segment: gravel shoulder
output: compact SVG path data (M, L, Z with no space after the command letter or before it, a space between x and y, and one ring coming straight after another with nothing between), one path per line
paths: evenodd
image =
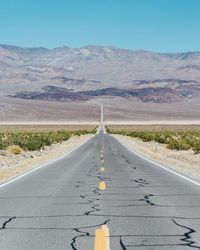
M114 135L112 136L119 140L122 144L126 145L131 148L138 153L150 159L162 164L162 165L172 169L194 179L199 180L200 180L200 154L194 154L193 150L187 150L189 151L182 150L178 151L176 150L171 150L166 148L166 145L155 142L143 142L143 141L139 139L121 135Z
M79 136L74 136L72 137L68 140L64 142L56 144L46 147L42 150L38 151L30 151L26 152L24 151L20 154L15 155L7 151L5 155L3 154L5 153L0 154L0 183L3 183L12 178L31 170L37 168L54 160L63 156L75 148L83 144L89 140L90 138L94 136L95 135L83 135Z

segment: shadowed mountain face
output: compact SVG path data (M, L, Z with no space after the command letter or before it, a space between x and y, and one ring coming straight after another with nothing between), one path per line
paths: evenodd
M165 103L168 102L168 103L176 101L179 99L186 98L200 94L200 87L195 89L195 87L190 89L191 84L186 87L180 87L173 90L169 88L165 87L149 88L141 88L137 89L131 88L127 89L111 88L105 88L96 90L88 91L79 91L73 92L75 91L69 89L53 86L47 86L43 87L41 91L28 91L16 93L15 95L9 96L16 98L25 99L53 101L65 102L74 101L84 101L92 99L96 97L106 97L104 96L111 97L119 97L128 98L135 97L139 100L143 102Z
M130 106L128 109L132 106L131 102L142 104L148 103L163 104L178 103L182 102L187 103L192 107L194 98L196 104L200 94L200 52L176 53L154 53L146 51L134 51L116 48L109 46L105 47L101 46L88 46L81 48L74 48L64 47L52 49L40 48L23 48L12 46L0 45L0 97L5 99L4 105L21 100L25 101L30 105L30 100L37 102L50 101L48 102L63 103L88 103L112 102L114 97L115 103L128 101ZM4 110L0 108L0 113Z

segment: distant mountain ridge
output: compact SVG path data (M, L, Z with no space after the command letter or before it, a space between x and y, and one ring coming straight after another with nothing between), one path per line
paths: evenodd
M200 52L168 53L159 53L146 51L142 50L136 51L108 46L97 46L91 45L80 48L61 47L52 49L42 48L24 48L8 45L0 45L0 84L16 84L17 89L10 97L29 99L60 101L81 101L91 99L91 95L88 96L88 92L93 91L92 98L96 98L100 96L117 96L125 98L135 98L142 102L168 103L178 101L182 99L190 99L200 95ZM53 98L53 94L48 92L44 92L45 86L50 86L61 87L60 94ZM26 94L19 88L20 84L28 84L29 89L34 88L34 91L26 91ZM64 89L72 89L71 97L65 98L66 92L61 91L62 87ZM96 90L104 95L96 95ZM77 98L72 97L72 91ZM36 93L38 94L36 99Z

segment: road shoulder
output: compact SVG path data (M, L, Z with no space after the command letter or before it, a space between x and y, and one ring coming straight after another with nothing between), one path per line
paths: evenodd
M26 173L39 168L52 162L57 160L58 159L63 157L78 147L82 145L88 141L88 140L94 136L95 135L91 135L87 134L88 135L74 136L72 137L68 140L64 142L60 143L54 144L45 148L44 150L40 151L25 152L19 155L14 155L0 156L0 160L1 164L0 169L0 185L9 181L16 177L20 176Z
M152 161L160 164L165 167L192 179L193 180L195 180L200 181L200 154L196 154L196 156L192 150L187 151L183 150L179 151L167 149L166 145L157 143L158 142L144 142L139 139L121 135L113 135L114 139L115 138L121 143L134 151L140 155L143 156Z

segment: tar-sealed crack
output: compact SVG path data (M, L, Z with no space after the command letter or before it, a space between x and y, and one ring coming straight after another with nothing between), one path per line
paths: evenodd
M83 214L85 215L89 215L93 212L97 212L102 210L99 208L98 209L99 205L100 204L94 204L94 201L98 201L100 199L92 199L88 201L88 204L92 204L92 208L91 206L92 209L89 211L87 211Z
M151 205L155 205L152 201L151 203L150 197L154 196L152 195L154 194L148 194L150 195L146 195L144 196L144 200L147 204Z
M73 228L73 230L79 235L77 235L72 238L71 245L72 249L76 250L78 249L76 245L78 238L83 237L91 237L90 233L83 229L85 229L96 228L102 225L103 225L107 224L109 220L106 220L106 221L98 225L89 226L85 227ZM91 209L83 213L83 216L91 216L93 213L101 211L101 210L99 207L100 205L98 201L101 200L97 197L101 196L101 193L98 188L96 188L91 192L96 196L95 198L91 198L87 200L87 205L88 203L91 207ZM103 180L100 175L95 175L95 173L93 173L97 170L93 167L88 171L87 176L87 177L94 178L98 178L99 180ZM80 195L80 198L85 199L91 195ZM109 181L108 178L107 181Z
M81 237L87 237L91 236L89 232L83 231L82 230L82 229L86 229L97 228L103 225L105 225L111 220L107 220L102 223L97 225L88 226L84 227L74 228L72 229L74 230L78 233L80 233L80 234L75 236L75 237L72 238L71 246L73 250L78 250L78 248L76 246L77 239Z
M10 218L6 221L5 221L0 229L1 230L5 229L8 223L12 221L12 220L16 218L17 217L12 217Z
M140 179L134 180L133 181L144 186L145 185L149 185L150 183L148 181L141 178Z
M150 200L150 196L151 197L155 196L152 194L147 194L149 195L145 195L143 199L138 199L134 201L144 201L148 204L144 204L147 205L156 206L160 206L158 205L157 205ZM138 204L126 204L128 205L124 205L110 206L107 207L127 207L140 206L144 206L144 205Z
M122 237L120 235L120 245L122 249L122 250L126 250L127 249L124 244L122 240Z
M91 208L91 210L85 212L84 215L89 215L94 212L98 212L102 210L99 208L98 209L99 205L100 204L96 204L93 202L98 201L99 201L99 198L95 198L93 199L89 199L88 204L92 205ZM98 189L94 189L92 192L96 195L100 196L101 194Z
M91 235L87 232L81 231L80 230L79 228L74 228L74 230L78 233L83 233L72 238L72 242L71 243L72 249L77 250L77 248L75 246L77 239L81 237L89 236Z
M187 232L183 234L183 238L181 238L181 242L182 241L185 243L182 245L186 245L186 246L198 249L200 249L200 246L194 245L196 242L192 240L192 236L191 235L196 232L195 230L189 227L182 225L178 223L173 219L171 220L175 223L174 224L180 227L188 230Z

